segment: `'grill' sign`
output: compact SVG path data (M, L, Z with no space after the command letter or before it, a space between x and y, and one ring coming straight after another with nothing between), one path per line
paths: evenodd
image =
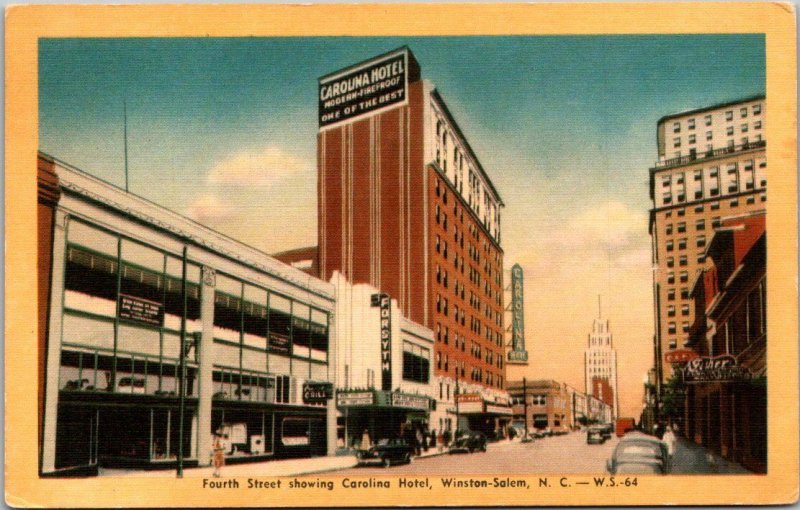
M338 73L321 78L319 84L319 126L323 127L378 110L407 102L408 66L408 51L401 50L366 62Z

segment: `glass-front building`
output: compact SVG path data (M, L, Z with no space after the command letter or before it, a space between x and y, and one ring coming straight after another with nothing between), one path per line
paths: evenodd
M40 154L40 160L53 164L62 195L54 208L53 231L38 233L49 238L52 259L45 345L44 395L41 464L42 475L95 472L99 467L171 467L181 454L188 465L208 464L213 431L223 430L228 462L329 454L329 427L335 435L335 406L327 400L304 400L304 388L330 384L329 335L333 305L332 286L165 209Z

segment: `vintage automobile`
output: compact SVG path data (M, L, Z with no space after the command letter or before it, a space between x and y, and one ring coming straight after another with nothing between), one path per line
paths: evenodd
M606 439L610 439L614 433L614 424L610 423L606 423L599 426L603 434Z
M669 463L669 458L666 445L655 437L636 432L632 432L625 435L616 447L611 458L607 462L607 469L610 474L667 474L670 468Z
M587 428L587 433L586 440L587 444L603 444L607 439L604 433L603 428L596 426Z
M357 455L359 465L363 465L375 463L381 464L386 467L399 462L410 463L412 458L413 448L403 438L394 438L390 439L381 439L373 446L367 450L358 450Z
M457 438L450 446L448 450L449 453L472 453L475 451L485 452L487 448L487 438L483 433L475 431L466 431Z

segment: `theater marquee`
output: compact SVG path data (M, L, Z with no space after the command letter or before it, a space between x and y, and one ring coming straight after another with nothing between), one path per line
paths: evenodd
M323 128L347 120L393 107L408 104L407 92L410 75L419 73L409 73L409 52L405 48L375 58L333 74L320 78L319 85L319 127ZM416 63L412 63L412 68L416 67Z

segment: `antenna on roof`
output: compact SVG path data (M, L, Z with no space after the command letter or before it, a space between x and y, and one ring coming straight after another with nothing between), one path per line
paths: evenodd
M123 101L124 129L124 160L125 182L125 191L128 192L129 190L128 165L128 150L127 127L127 102L125 98Z

